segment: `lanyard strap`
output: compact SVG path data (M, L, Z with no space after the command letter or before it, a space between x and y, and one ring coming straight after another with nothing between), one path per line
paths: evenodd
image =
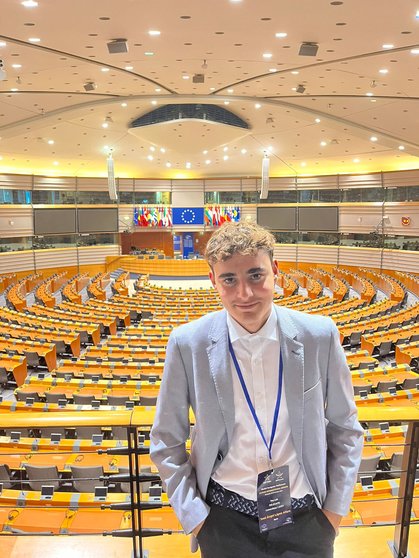
M280 351L278 378L278 388L271 433L270 440L268 445L253 404L250 397L245 381L238 362L231 342L230 337L228 337L229 346L229 350L240 382L249 408L264 443L268 451L269 457L272 463L272 447L276 431L281 401L282 391L283 367L282 352Z

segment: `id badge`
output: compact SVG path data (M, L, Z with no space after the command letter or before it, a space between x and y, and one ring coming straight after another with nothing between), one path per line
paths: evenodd
M291 500L289 480L289 466L276 467L258 474L257 490L257 501L260 533L262 533L281 526L293 523L293 518L291 506Z

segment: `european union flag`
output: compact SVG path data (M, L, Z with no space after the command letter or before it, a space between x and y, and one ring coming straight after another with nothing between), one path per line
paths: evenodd
M173 217L173 225L200 225L204 224L204 207L181 207L172 209Z

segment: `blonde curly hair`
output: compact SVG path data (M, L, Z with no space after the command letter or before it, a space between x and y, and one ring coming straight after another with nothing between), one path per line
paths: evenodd
M272 261L275 241L275 237L268 231L259 225L254 223L240 222L227 222L222 225L210 238L206 246L205 253L205 258L211 267L216 263L220 261L225 261L237 253L245 255L254 255L260 250L264 250L269 256Z

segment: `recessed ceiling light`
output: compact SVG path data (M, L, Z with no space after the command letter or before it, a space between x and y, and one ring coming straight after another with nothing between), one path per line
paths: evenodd
M18 69L22 67L22 65L20 64L12 64L12 68Z
M415 16L416 19L419 19L419 10L417 10Z
M229 156L228 155L224 155L223 158L224 162L225 161L229 159Z
M278 71L276 68L269 68L269 72L274 73Z
M155 88L155 92L161 92L161 88Z
M211 162L210 158L209 160L208 158L206 161L205 159L205 164L209 165Z
M148 33L151 36L158 36L162 33L158 30L149 30Z
M153 159L154 159L152 155L148 155L147 158L148 160L153 161Z
M32 43L37 43L41 41L41 39L36 37L31 37L33 38L29 38L28 41Z
M184 75L183 74L182 79L186 80L190 79L190 76L188 75Z
M233 93L234 91L234 89L231 89L231 88L226 91L229 93Z
M161 149L160 147L160 151L161 153L165 153L166 151L166 149L162 147Z
M204 155L208 153L208 150L204 150L203 153Z
M293 86L292 91L296 91L297 89L298 88L294 87Z
M121 107L125 107L124 108L128 106L126 102L122 102L124 103L121 103Z
M5 47L7 43L4 41L0 41L0 47Z
M187 169L190 169L191 167L191 163L190 162L186 162L186 165L185 165Z
M379 70L379 73L383 74L387 74L389 71L388 69L384 68L383 68Z
M144 52L144 55L147 56L152 56L155 54L153 53L155 52L148 51Z
M287 37L287 33L283 32L277 32L276 34L275 32L275 37L278 38L283 38Z
M18 88L11 88L10 90L11 92L15 92L19 91Z
M261 104L257 103L254 105L255 109L260 109L261 108Z
M228 147L226 145L223 149L224 152L228 151Z
M360 161L360 159L358 158L354 158L353 161L353 163L359 163Z
M34 0L25 0L20 3L25 7L30 8L36 7L38 6L38 2Z
M297 75L299 74L299 71L295 70L290 72L292 73L290 74Z
M230 0L230 2L235 3L239 3L243 0Z
M224 105L228 105L231 103L228 101L224 101Z
M263 58L268 59L272 58L272 53L266 52L267 53L263 53Z
M394 48L394 44L383 44L382 47L384 49L390 49Z
M214 91L215 89L215 87L210 87L210 91Z
M133 66L129 65L127 66L125 66L125 70L129 71L133 70Z
M151 103L152 105L156 105L157 103L157 101L156 100L152 100Z
M172 165L170 162L166 162L166 167L170 168Z
M53 163L56 167L57 165L58 167L59 163L58 161L54 161Z
M370 139L370 141L374 142L378 141L378 138L375 136L371 136Z
M305 167L306 166L306 162L301 162L301 167Z
M104 72L109 72L110 71L109 68L103 67L105 68L101 68L101 71Z
M248 151L244 148L241 149L241 154L246 154L247 152Z
M371 97L374 95L372 92L368 92L367 91L366 96Z
M410 50L410 53L415 55L419 54L419 49L417 48L413 48L415 49Z
M317 118L315 119L315 123L320 123L321 121L321 119Z
M327 144L327 142L325 141L321 141L320 144L322 146L326 146Z
M403 145L399 145L398 148L398 149L402 151L406 149L405 148Z
M50 139L50 141L49 139L47 143L50 145L53 145L55 143L54 140Z
M154 152L155 151L155 147L154 146L150 146L149 150L150 148L150 151Z

